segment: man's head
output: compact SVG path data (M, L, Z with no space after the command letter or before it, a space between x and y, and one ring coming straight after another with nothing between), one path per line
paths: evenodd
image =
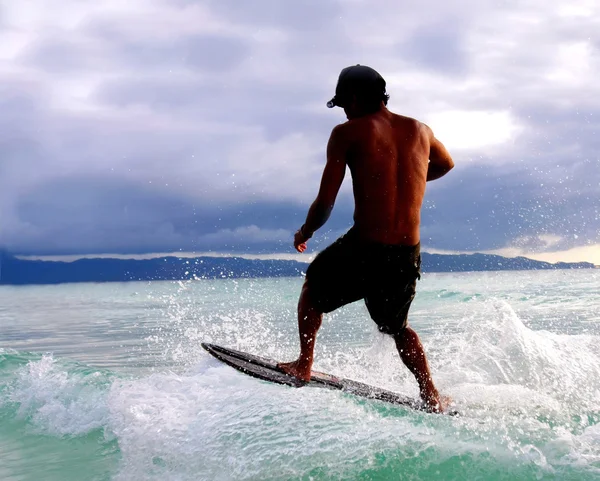
M330 108L337 106L344 108L347 114L351 111L352 116L369 114L377 111L381 108L381 104L387 105L389 96L386 92L386 83L382 76L376 71L368 66L360 65L343 68L339 76L335 96L326 104Z

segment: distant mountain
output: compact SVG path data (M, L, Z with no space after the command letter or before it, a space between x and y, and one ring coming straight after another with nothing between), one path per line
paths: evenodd
M478 253L474 254L446 255L423 253L422 257L423 271L434 272L451 272L484 271L523 270L527 270L570 269L584 269L597 267L592 263L585 262L571 263L564 263L562 262L554 264L546 262L533 260L523 257L508 258L497 255L483 254Z
M240 278L301 276L309 264L294 261L278 260L250 260L238 257L204 257L192 258L164 257L145 260L111 259L107 258L83 259L71 262L63 262L19 259L0 250L0 285L53 284L72 282L118 282L140 280L179 280L199 278ZM593 264L584 262L551 264L521 257L513 258L483 254L461 255L446 255L422 253L422 271L427 272L449 272L554 269L572 269L595 268Z

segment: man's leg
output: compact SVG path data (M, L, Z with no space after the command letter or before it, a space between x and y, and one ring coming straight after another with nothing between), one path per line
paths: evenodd
M311 301L307 283L305 282L302 289L298 305L298 323L300 339L300 354L298 359L293 362L277 364L286 373L303 380L309 381L311 376L311 371L313 362L314 348L316 340L316 336L322 322L322 313L315 307Z
M442 399L433 382L424 349L416 332L411 328L407 326L400 333L393 336L400 356L403 362L406 366L413 374L418 382L421 398L432 411L437 412L441 412L445 409L448 399Z

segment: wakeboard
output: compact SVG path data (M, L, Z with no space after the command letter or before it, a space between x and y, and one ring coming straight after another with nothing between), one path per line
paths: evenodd
M326 388L340 391L367 399L382 401L392 404L403 406L422 411L427 411L426 407L421 401L414 398L356 381L324 373L313 371L310 381L303 381L287 374L277 366L277 362L270 359L208 343L201 343L202 347L214 357L244 374L266 381L294 387L301 387L305 386ZM444 414L457 415L457 411L449 411Z

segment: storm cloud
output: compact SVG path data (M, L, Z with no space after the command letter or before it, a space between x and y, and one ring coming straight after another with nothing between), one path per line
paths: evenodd
M292 234L301 224L318 189L327 139L334 125L345 120L341 110L324 108L332 95L339 70L357 62L375 67L387 79L391 110L422 119L451 150L457 167L446 177L428 185L422 220L422 243L425 248L454 251L486 251L516 248L527 255L599 244L600 130L600 7L592 0L511 2L365 1L254 2L165 0L85 2L63 0L50 9L43 1L4 3L0 11L0 247L22 254L140 253L174 251L271 253L290 252ZM329 224L315 238L312 247L317 250L352 224L351 184L348 174Z

